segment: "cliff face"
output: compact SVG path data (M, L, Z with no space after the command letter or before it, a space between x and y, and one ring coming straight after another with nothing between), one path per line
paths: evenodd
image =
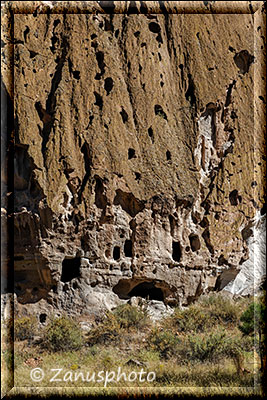
M164 2L170 14L160 14L159 2L109 2L115 12L125 7L124 14L105 14L103 2L87 2L87 13L83 2L74 2L84 13L56 13L56 2L32 2L33 14L21 12L22 6L13 1L14 17L14 91L12 96L8 75L4 73L4 83L14 103L14 181L15 293L20 304L27 304L28 311L50 307L75 313L95 312L136 295L161 300L170 305L186 305L207 290L220 289L235 277L249 256L247 242L256 211L263 213L264 193L263 174L265 163L263 126L264 94L264 29L261 3L252 11L248 2L242 2L243 14L216 13L216 5L202 5L203 11L215 11L207 14L179 14L180 2ZM155 13L145 14L131 14L141 9ZM229 278L222 280L220 275L227 270ZM7 42L2 51L8 53L9 46Z

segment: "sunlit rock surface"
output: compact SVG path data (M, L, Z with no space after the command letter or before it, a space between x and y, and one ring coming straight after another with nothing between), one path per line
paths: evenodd
M181 2L163 2L170 14L162 14L162 2L112 2L114 14L108 14L103 2L75 2L76 11L88 9L89 13L63 14L64 2L13 2L14 16L14 93L10 81L10 48L8 14L3 29L3 87L10 105L14 100L14 126L8 124L8 137L14 135L14 288L19 309L23 312L42 312L65 311L74 315L96 313L100 310L110 309L134 296L162 302L168 307L188 305L203 293L223 288L235 293L252 292L252 262L256 259L255 282L262 276L261 258L253 246L261 240L259 224L254 225L254 234L249 238L244 237L244 228L254 222L256 214L263 213L265 156L264 139L265 81L264 58L264 28L263 5L260 1L254 10L250 2L232 2L233 11L244 10L239 14L219 12L220 2L198 5L200 12L195 14L181 13ZM3 221L8 221L6 197L5 191L3 205ZM31 7L30 13L19 13L22 7ZM7 258L3 266L7 275L9 266ZM4 167L2 180L7 183ZM135 9L129 9L130 3L135 3Z

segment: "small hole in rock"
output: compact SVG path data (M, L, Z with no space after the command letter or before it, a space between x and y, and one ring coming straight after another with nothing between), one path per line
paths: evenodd
M154 33L159 33L161 30L161 28L159 24L155 22L150 22L149 25L149 30Z
M95 92L94 91L95 99L95 103L93 104L97 105L100 109L101 111L103 107L103 101L102 97L99 93Z
M148 134L151 139L152 143L154 143L154 135L152 127L151 126L148 130Z
M120 258L120 248L119 246L115 246L113 250L113 259L115 260L119 260Z
M169 150L167 150L166 153L166 157L167 161L171 160L171 154Z
M207 227L209 225L209 221L208 221L207 217L203 217L203 218L200 223L200 226L203 228Z
M129 148L128 151L128 159L131 159L136 157L135 154L135 150L133 148Z
M112 89L114 85L113 79L110 77L109 77L105 79L104 86L105 91L106 89L107 95L108 96Z
M72 73L74 78L77 80L81 79L80 78L80 71L73 71Z
M238 205L238 191L236 190L234 190L230 192L229 197L229 198L231 205L236 206Z
M193 252L194 252L200 249L200 241L198 235L194 234L190 234L189 238L190 242L190 245Z
M126 123L128 120L128 115L126 111L125 111L123 107L122 106L122 110L120 112L121 118L122 116L123 123Z
M63 260L62 267L61 281L64 282L68 282L75 278L76 278L80 276L80 258L76 258L68 259L67 258Z
M174 241L172 245L172 254L173 260L178 262L179 261L180 261L182 253L181 250L180 242L176 242Z
M30 30L28 26L26 26L26 30L25 28L23 35L24 35L24 41L27 42L27 35L29 34Z
M127 239L125 242L124 247L124 253L126 257L130 257L134 256L132 254L132 241Z
M186 100L189 101L192 107L196 104L195 87L194 82L193 82L191 74L188 74L188 88L185 94Z
M108 259L109 258L111 254L110 255L110 250L108 249L106 250L105 251L105 255Z
M30 51L30 58L34 58L38 53L34 52L35 51Z
M222 253L218 259L218 265L220 266L229 264L228 263L228 262L225 258L223 254Z
M160 31L156 37L157 42L158 40L159 46L158 46L160 49L161 45L162 43L163 45L163 41Z
M141 174L139 172L135 172L135 180L139 181L141 178Z
M236 65L239 69L240 74L244 74L248 72L251 64L254 62L254 56L252 56L247 50L243 50L235 54L234 59L234 61Z
M157 104L157 105L154 106L155 115L159 116L166 120L167 120L167 116L165 112L164 112L162 107L161 106Z
M47 314L43 313L42 312L39 316L39 319L40 323L45 323L47 318Z

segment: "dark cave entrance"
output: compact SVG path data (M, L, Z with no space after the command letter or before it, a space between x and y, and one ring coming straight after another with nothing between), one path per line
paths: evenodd
M124 252L126 257L132 257L132 241L130 240L126 240L124 246Z
M43 313L42 312L39 316L39 320L41 324L42 322L42 324L46 322L47 316L47 314Z
M134 296L138 297L137 296L151 300L156 300L163 301L164 297L163 293L161 289L156 287L155 286L154 282L142 282L134 287L129 293L128 296L132 297Z
M201 246L200 241L198 235L194 234L190 234L189 238L191 249L191 250L195 252L195 251L199 250Z
M181 258L182 253L181 249L180 242L176 242L174 241L172 245L172 254L173 260L179 262Z
M63 260L62 267L61 281L64 282L68 282L75 278L79 277L80 275L80 268L81 264L80 262L80 258L75 258L69 259L67 258Z
M119 246L115 246L113 250L113 259L115 260L119 260L120 258L120 248Z

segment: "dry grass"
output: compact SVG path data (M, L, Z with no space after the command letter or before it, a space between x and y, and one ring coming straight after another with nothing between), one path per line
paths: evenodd
M15 342L15 387L33 388L50 388L56 390L63 387L67 390L72 388L77 396L84 394L84 390L97 390L104 395L114 394L121 390L132 391L142 390L158 392L164 388L165 394L169 394L190 391L196 395L204 389L212 388L213 393L230 388L232 392L238 387L238 393L250 394L259 375L259 364L255 360L255 355L251 342L242 342L243 338L237 327L240 316L248 304L249 300L234 301L227 299L225 305L223 299L216 296L210 299L204 298L183 311L179 310L170 318L163 320L155 326L150 321L147 325L142 323L137 329L132 322L136 315L130 312L108 320L111 325L106 322L94 327L93 331L99 336L99 340L91 341L93 335L89 332L87 343L79 351L49 352L40 346L28 345L27 341ZM126 381L122 378L120 382L116 381L118 367L129 379L129 374L134 371L138 374L143 368L145 381L141 383L138 377L132 382ZM238 344L242 350L242 369L236 365L235 358L228 354L229 344L233 345ZM214 353L200 361L198 351L194 352L198 348L205 353L210 345L208 338L215 339ZM30 376L31 370L38 367L44 371L44 379L40 382L33 382ZM103 377L114 371L114 381L106 383L107 388L103 388L104 381L97 382L97 374L103 370ZM201 329L192 329L199 315L209 317L218 322L212 326L205 319L200 321ZM106 342L100 331L104 327L109 327L115 335L115 341L110 336ZM155 371L156 379L150 382L147 379L147 372ZM50 380L55 374L52 369L60 370L58 377L59 381ZM193 353L188 353L190 339L193 344ZM215 346L220 346L220 356L216 357ZM95 371L95 381L86 381L87 375L92 378ZM181 324L185 315L185 323ZM128 324L127 318L132 319ZM133 360L131 365L128 360ZM84 375L85 381L81 380Z

